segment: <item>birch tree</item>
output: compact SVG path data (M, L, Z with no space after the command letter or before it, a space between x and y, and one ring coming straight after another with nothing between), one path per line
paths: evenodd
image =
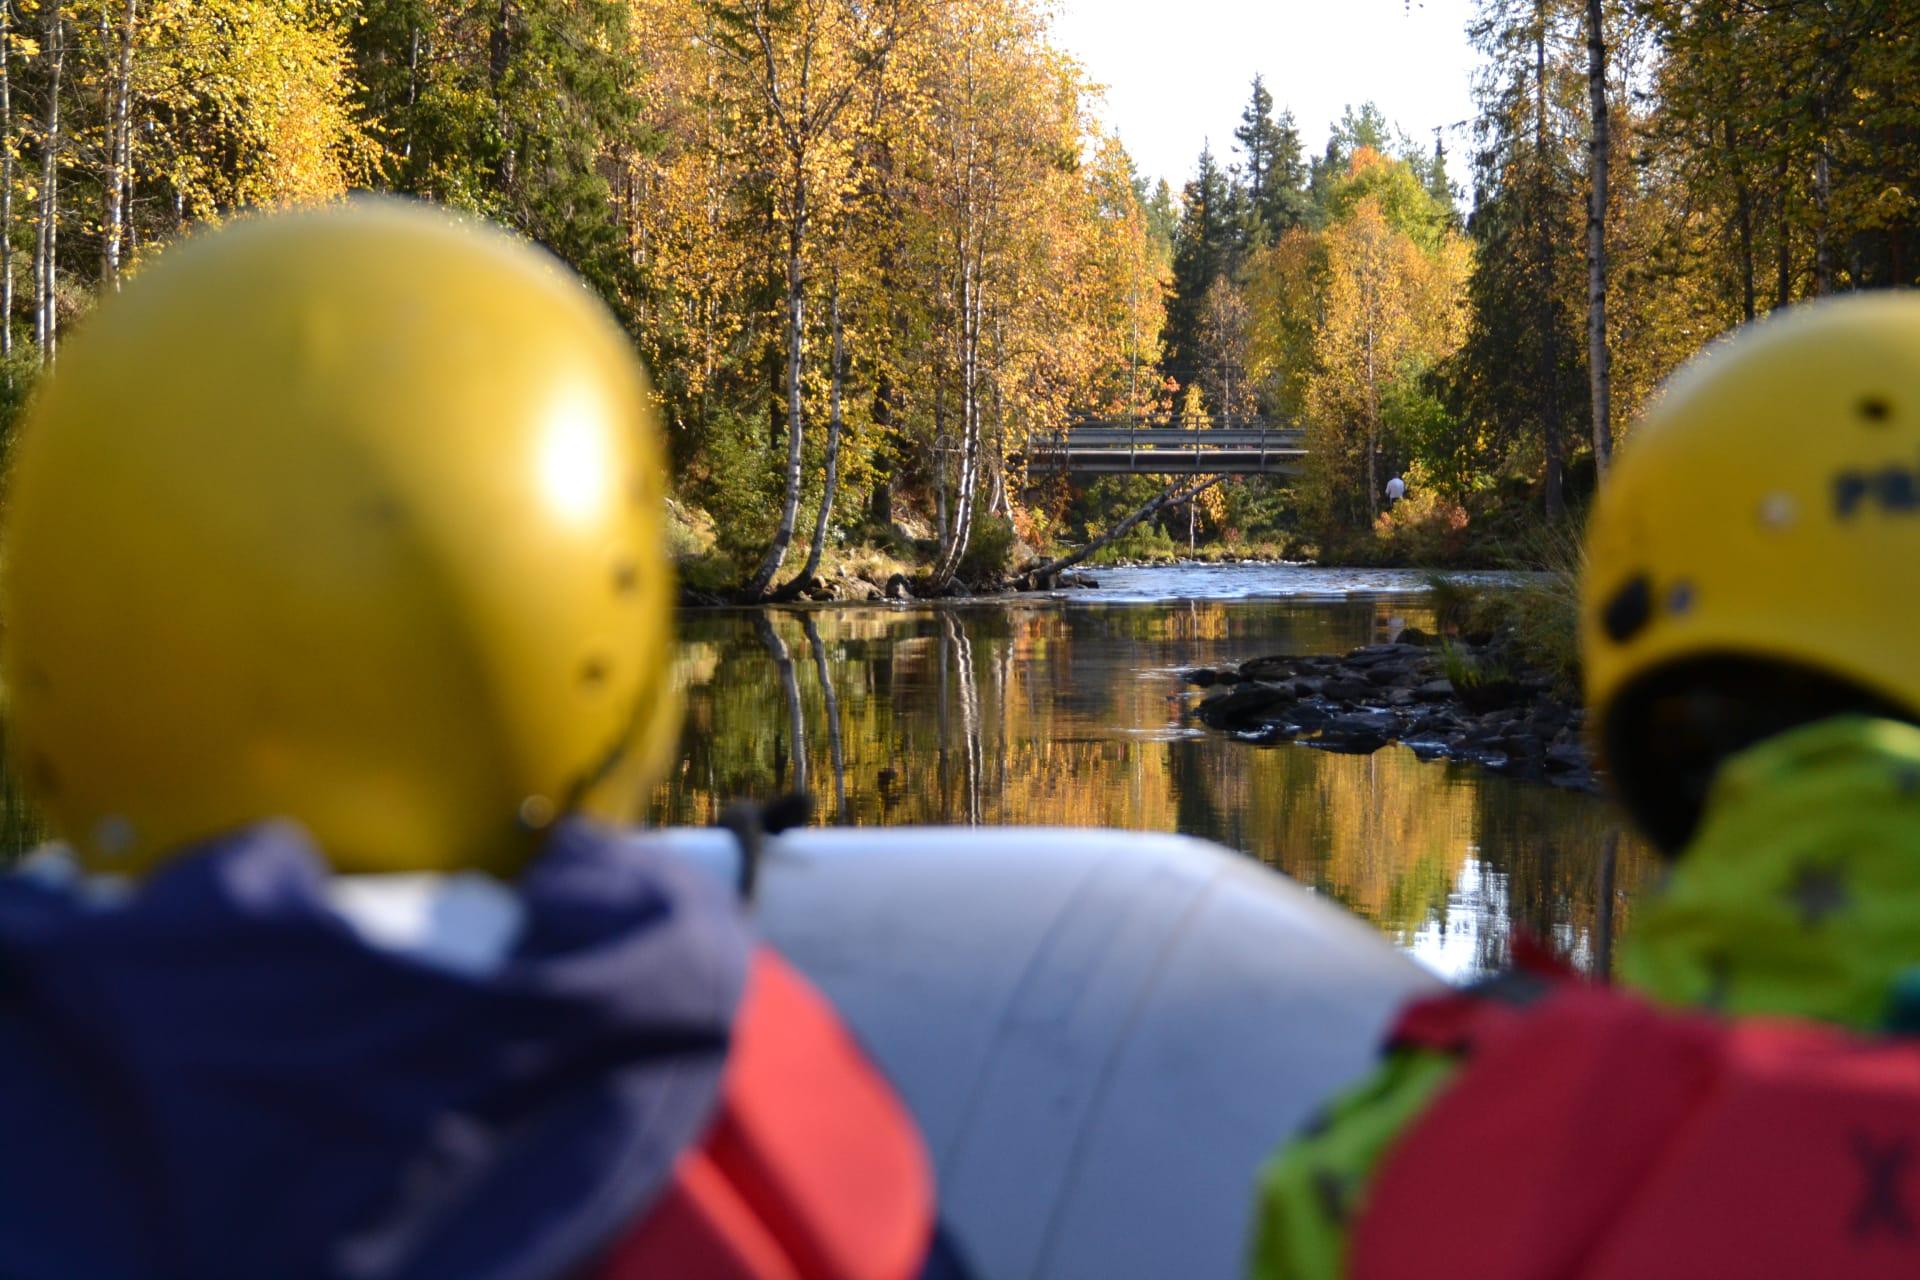
M62 82L65 57L65 18L59 0L46 0L44 15L44 53L46 76L40 130L41 166L34 271L35 293L35 338L42 365L52 362L57 354L57 264L59 204L59 158L63 140L61 129Z
M811 240L816 221L837 216L845 199L852 147L843 125L851 101L867 78L881 73L908 16L904 0L868 5L849 0L756 0L744 6L711 7L713 43L747 79L759 98L768 134L780 157L773 202L784 232L786 464L784 498L772 542L745 588L750 599L763 596L783 563L795 530L803 480L805 416L804 377L807 290Z

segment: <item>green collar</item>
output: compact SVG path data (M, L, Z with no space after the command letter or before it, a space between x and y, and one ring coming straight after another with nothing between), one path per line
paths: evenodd
M1699 834L1676 861L1663 892L1637 911L1621 957L1621 979L1663 1002L1720 1009L1728 1013L1792 1015L1869 1029L1908 1023L1920 997L1920 727L1890 721L1844 716L1777 736L1729 761L1714 783Z

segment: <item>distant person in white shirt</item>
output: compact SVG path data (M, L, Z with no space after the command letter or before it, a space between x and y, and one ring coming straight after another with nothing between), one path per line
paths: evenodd
M1404 498L1407 488L1405 480L1397 475L1390 480L1386 486L1385 492L1390 505Z

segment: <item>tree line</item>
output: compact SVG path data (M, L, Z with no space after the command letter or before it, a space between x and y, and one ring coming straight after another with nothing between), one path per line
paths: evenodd
M1207 149L1181 192L1143 181L1120 143L1093 123L1094 89L1052 38L1039 0L0 0L0 388L11 411L74 319L183 232L254 208L330 199L359 189L407 193L498 220L566 259L616 311L652 370L690 540L710 581L758 598L801 591L827 562L874 543L938 590L1144 505L1157 483L1113 478L1080 493L1022 470L1025 441L1081 415L1286 416L1309 430L1312 465L1296 485L1249 481L1206 490L1186 518L1214 537L1288 537L1330 555L1442 558L1559 515L1597 483L1612 445L1665 373L1720 332L1774 307L1839 290L1915 283L1915 178L1920 158L1920 11L1896 0L1482 0L1471 31L1481 55L1468 192L1450 184L1444 135L1414 140L1359 106L1310 147L1273 87L1256 79L1224 157ZM1386 510L1383 485L1406 475L1413 497Z
M1164 368L1221 414L1257 407L1302 422L1316 445L1290 517L1327 554L1445 559L1559 519L1601 482L1613 447L1668 372L1717 336L1774 308L1850 289L1908 286L1920 280L1913 247L1920 220L1920 7L1890 0L1481 0L1469 32L1481 55L1471 140L1472 191L1449 192L1442 150L1392 136L1373 110L1350 111L1323 153L1302 164L1299 135L1258 80L1236 133L1237 159L1227 172L1205 151L1181 203ZM1382 476L1407 474L1415 499L1383 511ZM1240 372L1242 392L1228 392L1226 370Z
M1164 270L1126 153L1089 125L1089 88L1077 67L1048 41L1043 7L1032 0L8 0L0 4L0 303L12 389L56 355L61 327L182 231L256 207L324 199L363 189L408 193L496 219L562 256L612 305L648 361L671 444L678 496L709 515L725 573L752 598L798 590L851 528L891 527L895 497L924 510L930 544L912 548L936 588L963 572L978 529L1003 548L1018 534L1044 542L1047 518L1010 462L1025 437L1080 411L1123 412L1157 360Z

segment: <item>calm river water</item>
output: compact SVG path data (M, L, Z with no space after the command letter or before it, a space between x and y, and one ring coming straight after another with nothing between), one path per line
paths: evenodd
M1349 757L1296 746L1255 748L1188 726L1181 669L1277 653L1340 652L1431 621L1417 574L1247 565L1099 571L1100 590L940 606L836 607L797 611L695 611L682 615L681 673L689 711L681 766L654 797L652 818L666 824L711 824L728 801L803 788L815 798L817 820L862 825L929 823L1077 825L1180 832L1215 840L1271 864L1346 904L1435 969L1457 978L1500 964L1517 925L1586 963L1596 948L1603 850L1619 840L1614 919L1617 932L1656 867L1650 852L1622 832L1607 802L1458 766L1420 762L1403 747Z

